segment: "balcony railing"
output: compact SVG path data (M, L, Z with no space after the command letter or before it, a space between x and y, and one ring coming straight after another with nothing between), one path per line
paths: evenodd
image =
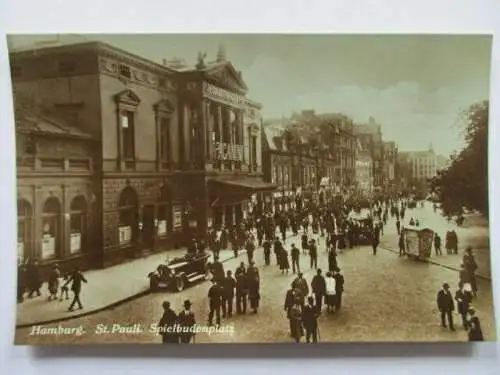
M243 161L244 153L244 145L233 144L220 142L215 142L214 145L213 160L218 161L232 161L239 162Z

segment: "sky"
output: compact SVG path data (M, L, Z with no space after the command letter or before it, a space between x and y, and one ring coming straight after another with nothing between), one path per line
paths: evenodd
M317 113L341 112L349 116L356 122L365 124L371 115L381 125L384 140L397 142L400 151L427 149L431 143L437 152L446 156L463 146L458 117L460 111L475 102L489 99L491 36L431 35L328 35L230 34L108 35L60 35L60 43L99 40L160 63L164 59L182 58L189 64L195 64L199 52L207 52L207 61L215 60L219 45L224 45L227 59L243 74L243 78L249 89L248 96L263 105L263 119L287 117L294 112L313 108ZM23 35L9 38L10 48L29 46L36 42L55 40L54 36L38 35Z

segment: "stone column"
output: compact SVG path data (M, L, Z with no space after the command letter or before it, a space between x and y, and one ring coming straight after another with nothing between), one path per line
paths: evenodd
M205 116L206 138L206 152L207 160L212 160L213 150L213 141L212 137L213 133L213 118L212 118L210 102L206 99L204 109Z

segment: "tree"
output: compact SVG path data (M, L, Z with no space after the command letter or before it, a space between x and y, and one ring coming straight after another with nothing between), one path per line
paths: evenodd
M464 131L466 146L462 151L454 153L451 157L451 162L448 168L439 172L437 177L433 179L432 184L434 191L436 192L445 216L449 217L462 214L464 209L475 210L488 215L488 124L489 101L484 101L471 105L462 115L466 125Z

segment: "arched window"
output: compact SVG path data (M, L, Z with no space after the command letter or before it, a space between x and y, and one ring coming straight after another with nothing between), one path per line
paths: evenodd
M138 224L138 199L137 194L134 189L130 187L126 187L120 194L118 206L119 216L119 245L126 245L135 242L137 238Z
M24 261L29 256L31 252L32 236L32 219L33 211L31 206L29 202L25 199L17 200L17 208L18 230L18 256L21 261Z
M158 214L156 223L157 231L157 235L160 237L166 236L172 229L172 211L171 196L171 192L168 186L163 186L161 190L160 197L160 201L158 205Z
M54 197L50 197L46 201L43 207L42 220L43 225L42 228L42 243L41 256L42 260L54 258L60 253L60 236L62 228L61 227L61 205L58 199Z
M70 254L77 254L85 249L87 229L87 204L86 200L84 196L80 195L80 196L75 197L71 203L70 210Z

